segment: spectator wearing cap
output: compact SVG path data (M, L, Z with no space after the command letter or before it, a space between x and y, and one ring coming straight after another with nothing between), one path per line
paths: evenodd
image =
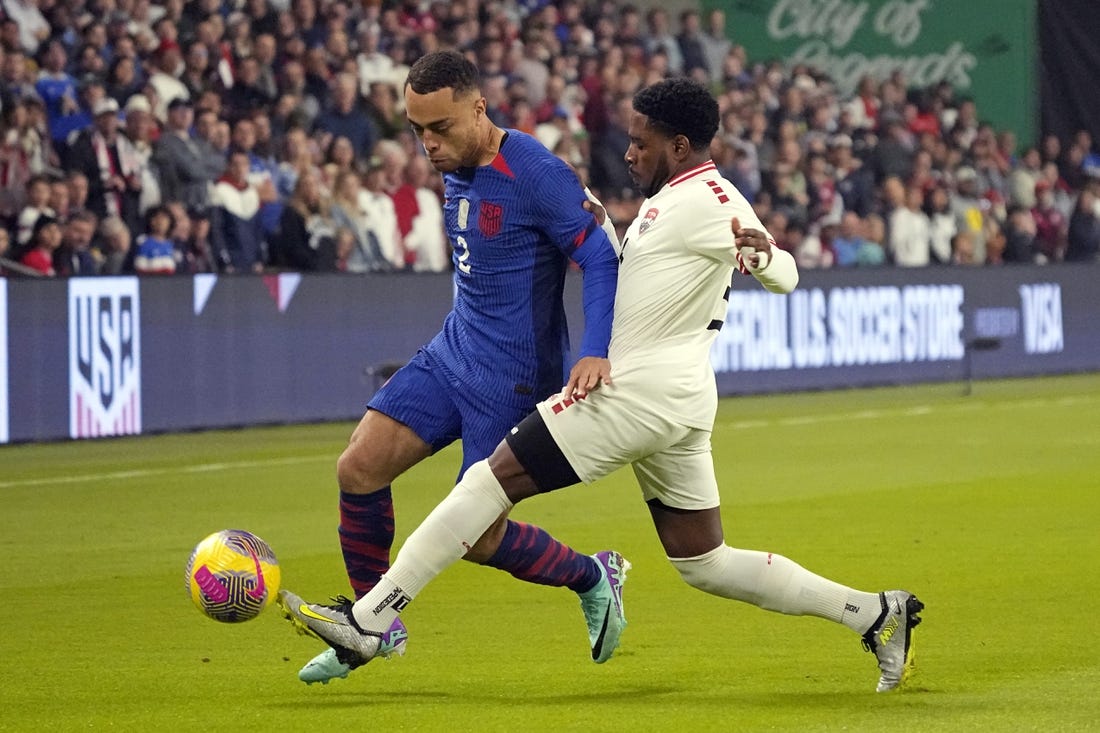
M209 205L209 185L221 172L224 166L224 160L214 158L204 153L203 149L193 137L190 130L193 116L190 102L183 98L176 98L166 107L167 117L165 128L153 148L152 159L159 168L162 199L179 201L189 208L204 208Z
M154 115L161 123L167 119L167 104L176 99L190 100L190 92L178 77L181 58L179 44L174 40L165 38L159 45L154 56L155 71L150 76L148 82L155 89L158 101L154 109Z
M88 208L101 219L116 215L135 231L140 225L139 205L142 188L140 160L134 147L126 137L118 133L118 103L112 98L104 96L94 105L94 124L79 134L70 151L70 167L85 173L89 183Z
M130 142L138 159L141 173L142 188L139 203L139 212L143 217L147 211L161 203L160 176L156 163L152 160L154 136L157 132L156 124L152 116L152 108L147 98L140 93L130 97L125 106L125 124L123 133Z
M57 273L53 265L53 254L60 246L62 239L62 231L58 222L53 216L41 216L35 223L28 248L20 259L21 264L31 268L46 276L54 277Z

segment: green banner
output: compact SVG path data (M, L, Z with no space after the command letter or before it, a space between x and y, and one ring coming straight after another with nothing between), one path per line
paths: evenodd
M869 75L881 80L900 67L911 85L923 88L944 79L952 83L958 95L974 98L981 119L990 121L999 129L1012 129L1024 145L1034 140L1036 121L1035 59L1036 55L1035 0L727 0L703 2L706 9L718 8L726 11L728 36L746 49L751 62L781 58L788 66L806 62L834 78L844 96L851 93L862 76Z

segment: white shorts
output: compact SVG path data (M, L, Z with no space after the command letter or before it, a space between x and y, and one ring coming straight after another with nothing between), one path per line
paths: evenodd
M646 405L644 398L631 398L621 385L595 390L582 400L565 399L555 396L538 404L537 408L554 440L580 479L585 483L591 483L628 464L632 465L645 501L654 499L671 508L699 510L717 507L720 502L711 454L710 431L683 425L671 420L661 412Z

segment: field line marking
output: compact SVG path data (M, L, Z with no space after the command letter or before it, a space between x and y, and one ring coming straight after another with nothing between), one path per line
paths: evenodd
M896 408L878 408L847 412L765 419L759 418L716 422L715 427L738 430L748 430L774 425L789 427L811 426L819 424L860 420L923 416L946 412L964 412L985 409L1014 409L1053 406L1063 407L1100 402L1100 396L1079 395L1053 398L1026 398L986 403L979 401L970 401L953 404L922 404Z
M49 478L23 479L0 481L0 489L22 487L83 483L107 480L123 480L183 473L201 473L284 465L295 465L319 461L330 461L335 459L329 454L310 456L293 456L260 460L236 461L209 463L146 469L139 469L53 477Z

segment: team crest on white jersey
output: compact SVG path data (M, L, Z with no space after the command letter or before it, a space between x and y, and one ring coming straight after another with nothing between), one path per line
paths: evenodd
M639 235L644 234L650 227L659 213L657 207L648 209L639 225Z
M457 223L459 230L467 230L469 210L469 200L465 198L460 198L458 205Z

